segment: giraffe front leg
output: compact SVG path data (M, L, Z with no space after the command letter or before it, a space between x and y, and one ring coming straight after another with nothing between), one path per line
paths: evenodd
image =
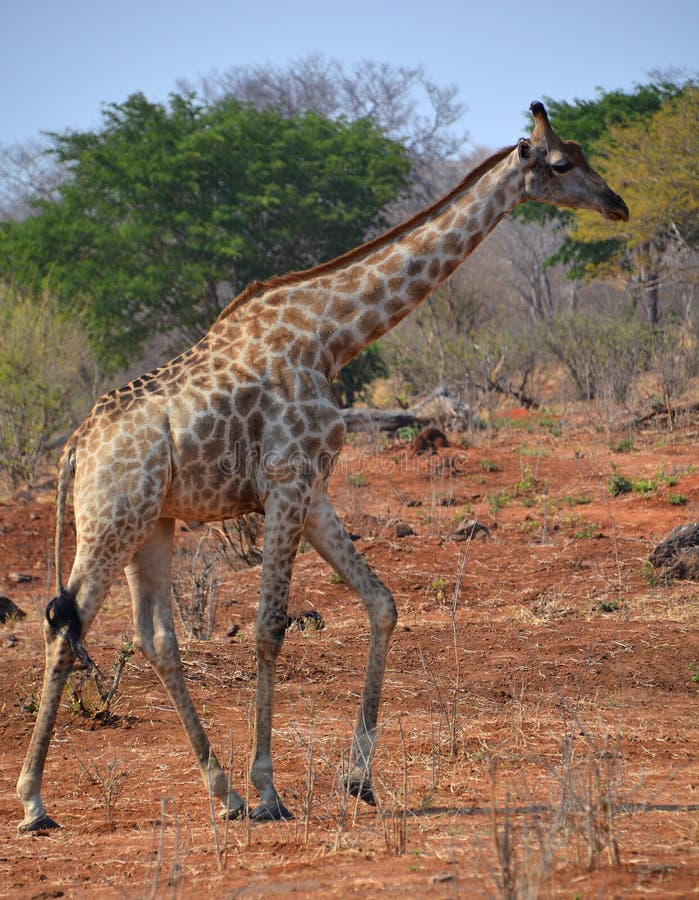
M397 614L392 595L373 572L356 548L334 511L327 497L323 496L311 507L303 533L317 551L360 596L368 612L370 623L370 647L358 719L353 736L347 785L349 793L372 805L376 804L371 781L371 764L376 742L377 719L389 642L397 620Z
M273 698L277 659L285 636L289 587L294 557L299 543L308 502L308 489L295 489L289 485L275 487L265 503L265 534L259 607L256 625L257 685L254 743L250 779L260 796L260 803L251 813L252 820L259 821L287 820L293 818L282 802L274 785L271 749Z

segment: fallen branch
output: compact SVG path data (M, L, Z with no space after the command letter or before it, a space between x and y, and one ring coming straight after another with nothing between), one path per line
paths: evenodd
M419 418L410 410L390 410L371 408L350 408L342 410L342 412L348 432L396 431L400 428L414 426L421 427L427 423L427 419Z

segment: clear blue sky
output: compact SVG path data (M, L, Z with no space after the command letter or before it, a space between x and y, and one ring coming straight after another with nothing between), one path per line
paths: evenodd
M699 0L551 0L539 3L505 0L265 0L118 0L0 0L0 145L23 142L46 130L99 128L103 103L120 102L137 90L153 101L164 100L180 78L190 81L233 65L270 62L279 65L314 52L351 63L366 59L405 65L422 64L431 79L441 85L454 83L466 108L462 124L473 143L494 147L514 142L523 131L524 112L531 100L546 95L559 99L595 97L596 89L628 88L648 81L650 69L677 67L699 69Z

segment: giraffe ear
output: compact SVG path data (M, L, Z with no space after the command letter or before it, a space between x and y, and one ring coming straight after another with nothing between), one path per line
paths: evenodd
M533 153L533 149L531 143L527 139L520 138L517 145L518 155L520 161L525 162L531 160Z

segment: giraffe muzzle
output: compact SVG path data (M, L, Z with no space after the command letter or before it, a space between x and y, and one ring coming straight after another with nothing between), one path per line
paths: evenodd
M602 218L613 221L629 221L629 210L626 204L621 197L610 190L610 196L604 200L601 210Z

